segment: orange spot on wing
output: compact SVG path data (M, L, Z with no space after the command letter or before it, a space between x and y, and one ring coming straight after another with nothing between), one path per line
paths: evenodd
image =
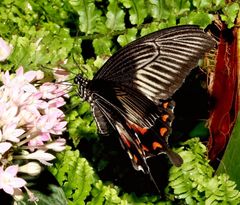
M135 124L129 124L128 126L134 130L136 132L142 134L140 135L144 135L147 131L148 129L144 127L144 128L141 127Z
M153 149L156 150L158 148L162 148L162 145L161 144L157 142L153 142L152 145Z
M162 104L163 108L167 109L169 104L169 102L165 102Z
M163 136L165 135L168 130L166 127L162 127L161 129L160 127L160 135Z
M142 148L143 150L148 152L150 150L144 145L142 145Z
M170 116L166 114L162 116L161 118L165 123L169 117Z

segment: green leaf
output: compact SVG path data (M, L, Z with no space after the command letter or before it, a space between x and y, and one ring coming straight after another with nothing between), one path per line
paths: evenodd
M144 0L118 0L123 3L123 5L127 8L129 8L130 20L130 22L134 25L139 25L143 23L145 18L147 17L148 13L147 14L146 4Z
M88 34L92 34L96 32L101 33L106 33L105 18L101 16L102 14L101 10L98 10L95 5L93 0L80 0L82 1L74 0L70 0L69 2L72 6L74 10L78 13L79 17L79 27L80 31L85 33Z
M57 158L58 162L54 164L54 167L50 167L50 170L52 173L56 178L63 189L68 199L68 203L69 205L74 204L78 205L85 204L85 199L90 195L91 187L94 181L94 173L92 168L85 159L80 157L79 151L72 151L67 148L68 149L58 155Z
M118 3L118 1L114 0L109 0L109 4L107 8L108 10L108 12L106 14L107 18L106 23L107 28L108 28L112 31L122 30L125 29L125 25L124 20L125 14L123 10L119 8Z
M189 15L189 16L184 17L180 18L180 24L192 24L199 25L199 26L204 28L208 25L213 21L213 17L215 17L211 14L206 13L202 12L191 12Z
M204 137L208 137L209 135L209 131L207 127L206 126L207 121L206 123L206 121L202 121L198 123L189 134L190 137L200 137L198 138Z
M227 24L228 28L232 28L234 25L235 20L238 14L240 8L239 3L235 2L233 3L231 3L227 4L225 8L223 8L223 13L225 14L220 15L222 20Z
M171 8L170 8L167 0L149 0L149 2L148 9L152 17L158 21L165 19L168 19L171 14Z
M111 53L110 49L112 45L112 41L108 38L110 37L101 37L103 38L98 38L93 40L93 45L95 52L96 55L111 55Z
M128 29L126 34L122 35L120 35L117 39L118 42L122 47L126 45L136 39L137 29L135 28L130 28L132 29Z
M193 0L193 2L192 2L195 7L200 10L203 9L211 8L212 4L212 2L208 0Z
M189 11L190 11L190 2L187 0L170 0L169 2L169 6L171 6L171 10L172 8L171 12L173 15L178 16L182 15Z
M185 146L181 148L177 151L183 159L184 162L181 167L172 167L170 170L169 184L169 188L172 188L174 193L174 197L179 199L183 199L185 204L237 204L240 200L240 192L236 188L235 182L231 181L226 174L222 174L218 176L213 176L214 171L210 165L208 164L208 160L206 154L207 149L199 140L198 138L194 138L184 143Z
M230 179L235 181L237 185L237 187L240 191L240 180L239 176L240 170L240 163L232 163L235 162L239 162L240 160L239 150L240 148L240 114L239 114L230 138L224 154L220 164L216 172L217 176L218 175L222 173L225 173L229 175Z

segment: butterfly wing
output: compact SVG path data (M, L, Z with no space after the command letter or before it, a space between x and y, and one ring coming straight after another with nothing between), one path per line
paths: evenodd
M111 57L95 75L93 79L103 79L109 81L113 81L138 90L151 100L157 104L159 104L159 99L166 99L173 95L177 89L181 86L184 80L189 73L197 64L199 59L203 57L204 53L214 47L215 43L212 38L196 26L192 26L180 26L164 29L143 37L129 44L125 47L121 49Z
M173 114L173 109L174 105L172 101L162 102L160 107L158 106L137 90L131 89L107 82L100 88L99 84L96 80L92 82L92 90L96 87L93 97L94 106L102 113L107 120L118 132L120 136L120 141L122 146L127 152L135 169L144 171L145 173L149 173L149 168L146 161L147 158L158 155L162 153L166 153L175 166L179 166L182 162L181 157L175 153L171 151L167 143L169 135L171 131L171 124L174 117ZM96 116L96 121L102 120Z

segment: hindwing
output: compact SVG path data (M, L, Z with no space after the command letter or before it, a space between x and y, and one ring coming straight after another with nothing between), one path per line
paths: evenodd
M149 173L149 168L146 161L147 158L164 153L168 155L173 164L179 166L182 162L181 157L175 153L171 151L168 145L168 137L171 132L171 124L174 117L173 115L174 101L162 101L160 106L155 105L154 103L137 90L129 89L125 87L114 85L109 86L105 85L105 89L101 90L98 89L98 93L93 93L93 99L95 111L97 110L103 115L94 115L98 125L102 125L101 120L103 119L107 121L117 130L120 136L119 140L120 140L122 146L127 152L135 169L144 171L145 173ZM93 80L91 84L95 84ZM104 122L104 128L105 126L105 121Z

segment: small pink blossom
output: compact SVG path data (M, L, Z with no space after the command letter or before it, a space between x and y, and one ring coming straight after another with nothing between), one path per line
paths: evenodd
M43 97L41 98L46 99L53 99L63 96L65 96L68 91L70 86L68 85L60 84L56 84L48 82L40 86L39 90L40 90L41 93L42 91Z
M52 99L56 98L56 95L53 93L56 91L57 87L55 84L48 82L43 84L42 84L39 89L42 94L42 98L45 99Z
M55 151L60 152L64 150L65 148L66 140L64 138L60 138L51 143L46 145L46 148L51 149Z
M51 140L50 134L48 133L42 133L40 134L32 139L32 140L29 141L28 146L31 151L34 151L34 149L40 147L38 146L44 145L44 142Z
M56 108L52 108L45 110L45 112L46 114L41 116L36 122L36 127L42 132L48 132L54 134L62 134L62 133L64 130L67 123L64 121L62 121L62 119L64 116L63 112L60 110ZM61 129L63 130L58 130Z
M7 151L12 147L12 144L8 142L0 142L0 153L1 155L5 153Z
M19 188L20 188L26 185L26 181L21 178L17 177L16 176L18 171L18 167L17 165L13 165L8 167L4 170L3 171L3 167L0 167L0 189L2 189L7 193L11 195L15 194L14 193L14 189Z
M0 118L0 127L7 124L13 123L17 123L19 119L17 116L18 108L17 106L13 105L12 105L9 103L5 103L5 104L0 102L0 109L1 113ZM1 95L0 97L1 99Z
M53 99L48 102L49 107L51 108L52 107L56 107L57 108L62 106L66 103L62 97L58 97L58 98Z
M10 45L5 41L1 38L0 39L0 61L3 61L7 59L11 53L12 51L12 46Z
M12 124L8 124L3 126L0 138L3 140L1 141L5 140L14 142L18 142L20 141L18 137L20 137L25 131L22 129L17 129L17 124L15 123L10 123Z
M49 165L47 166L51 165L51 163L47 162L52 160L55 159L55 156L51 155L53 154L47 153L43 150L38 150L32 153L28 154L27 154L23 156L22 157L26 159L32 159L37 160L43 164L45 165Z
M44 76L43 72L39 70L37 71L29 71L24 73L24 70L22 66L20 67L16 70L16 78L17 80L26 82L30 83L36 80L39 80L43 78Z

